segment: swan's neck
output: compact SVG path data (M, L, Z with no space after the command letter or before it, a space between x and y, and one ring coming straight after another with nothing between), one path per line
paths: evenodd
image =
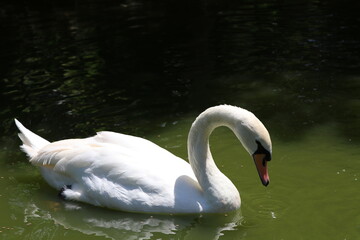
M213 111L206 111L197 118L191 127L188 139L188 152L190 164L207 199L212 207L218 211L219 210L230 211L239 208L240 204L240 197L238 191L234 185L217 167L212 157L209 146L209 137L214 129L220 126L226 126L234 131L235 125L234 117L232 115L229 111L223 111L216 109Z

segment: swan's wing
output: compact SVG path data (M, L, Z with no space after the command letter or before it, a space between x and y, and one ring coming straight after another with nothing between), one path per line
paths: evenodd
M134 142L128 141L126 145L114 144L109 141L99 141L98 135L96 137L84 139L71 139L54 142L41 149L37 155L29 160L33 165L50 168L59 173L70 175L75 170L79 170L83 171L90 168L95 172L99 173L106 173L113 177L115 171L116 173L124 172L126 177L132 177L129 175L136 173L146 175L150 173L155 174L159 173L166 174L173 169L179 173L192 172L189 164L166 150L151 142L144 139L133 137ZM135 177L131 178L141 178L141 176Z
M149 161L153 164L167 163L173 159L181 160L171 153L150 141L142 138L118 133L113 132L103 131L104 132L99 132L93 137L82 139L71 139L54 142L41 149L36 156L30 159L31 163L38 166L44 166L52 168L61 160L61 165L73 158L77 161L72 163L74 164L87 166L89 164L88 157L81 159L78 155L93 154L103 151L110 154L110 151L115 159L115 156L127 161L145 161ZM162 163L155 163L160 161Z
M89 140L99 143L105 143L114 144L126 149L136 151L141 151L142 153L146 153L160 157L161 156L164 158L172 158L173 154L164 149L160 147L154 143L146 139L134 136L118 133L107 131L97 132L97 135L92 138L89 138Z
M57 174L61 174L74 181L73 192L69 190L69 198L97 205L126 210L131 211L165 211L164 208L173 208L175 203L175 185L179 183L179 177L187 177L186 181L181 184L186 187L182 191L192 192L199 195L199 186L189 164L183 160L173 155L169 152L146 140L137 139L139 144L137 149L100 141L95 138L66 140L52 143L43 148L31 161L34 165L46 167L51 169ZM154 146L152 150L150 146Z

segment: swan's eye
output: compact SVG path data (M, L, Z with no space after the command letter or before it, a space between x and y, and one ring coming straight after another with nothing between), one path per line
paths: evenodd
M269 151L264 148L260 142L260 141L257 140L255 141L258 146L257 150L253 153L256 154L265 154L263 161L263 166L266 166L266 161L270 161L271 159L271 155Z

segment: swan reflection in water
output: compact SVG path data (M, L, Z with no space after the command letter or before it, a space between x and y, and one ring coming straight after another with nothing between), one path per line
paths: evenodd
M99 208L78 203L72 202L67 202L55 199L44 201L45 199L30 203L25 209L25 224L31 224L34 229L33 234L44 236L48 234L44 231L53 231L53 229L45 228L43 224L39 224L37 228L33 222L37 222L40 218L42 223L45 221L52 221L56 224L68 229L78 231L86 235L92 235L105 237L111 239L148 239L157 238L163 234L168 235L178 234L183 239L218 239L228 231L238 230L238 228L241 224L242 218L240 211L226 214L209 214L201 215L197 214L191 215L154 215L122 212Z

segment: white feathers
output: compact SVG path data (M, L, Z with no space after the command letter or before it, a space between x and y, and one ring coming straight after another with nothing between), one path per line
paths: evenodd
M229 179L221 173L214 163L209 150L209 136L215 126L222 125L228 126L238 136L244 133L238 125L249 127L254 133L241 140L246 142L256 140L249 138L259 136L256 131L265 131L257 118L244 109L228 106L218 106L206 111L197 118L190 131L188 142L190 164L146 139L112 132L100 132L93 137L82 139L70 139L50 143L27 129L19 122L15 120L17 126L21 132L19 136L23 142L22 150L27 153L32 164L40 167L43 176L50 185L59 190L65 186L69 186L61 193L66 199L80 201L103 207L132 212L172 213L226 212L240 208L240 197L238 191Z
M17 119L13 119L15 120L16 127L17 126L21 133L18 134L19 138L22 140L23 144L20 148L30 157L31 157L35 156L40 149L50 143L46 140L35 134L29 130L24 127Z
M29 160L32 164L40 167L43 176L50 185L59 190L66 185L72 185L71 189L67 189L62 193L67 199L85 202L95 205L121 210L136 212L175 212L174 207L178 208L177 212L199 212L201 207L197 204L192 204L195 208L187 208L189 202L196 202L200 198L201 190L188 163L148 140L132 136L110 132L101 132L93 137L82 139L71 139L54 142L43 147L39 150L30 149L32 153L37 153ZM181 187L175 187L180 182L178 176L186 176L191 180L183 183ZM196 198L193 199L188 195L191 191ZM32 146L32 143L24 142L24 145ZM23 135L29 133L22 130ZM23 139L28 139L26 135Z

